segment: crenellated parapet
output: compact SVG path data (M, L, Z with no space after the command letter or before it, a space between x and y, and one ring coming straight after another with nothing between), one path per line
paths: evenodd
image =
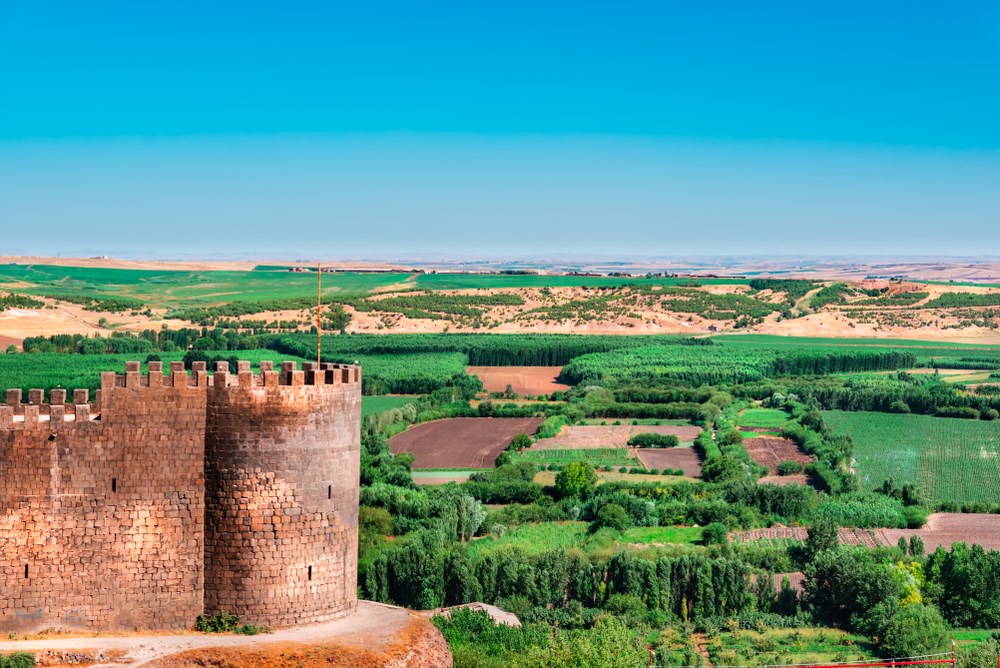
M190 627L200 613L235 612L252 621L278 626L324 621L350 613L357 605L357 541L360 463L361 369L354 365L261 362L256 374L248 361L239 361L234 369L219 361L211 372L205 362L171 364L127 362L124 373L102 373L99 390L8 390L0 407L0 617L0 632L32 631L42 628L138 629Z
M121 374L112 371L101 373L101 389L96 392L92 403L89 389L74 389L71 396L66 389L51 389L47 401L43 389L29 389L26 403L22 389L7 389L5 403L0 405L0 429L28 429L60 426L65 427L98 420L102 412L102 395L122 389L147 389L151 391L170 389L195 390L213 388L237 388L241 389L316 386L361 385L361 369L357 365L305 362L301 370L295 361L282 362L277 370L272 361L260 361L260 373L253 373L250 361L238 361L235 373L229 369L229 363L224 361L216 362L214 373L209 373L206 362L193 362L190 373L186 370L183 362L170 362L165 374L162 361L149 361L146 374L142 373L140 362L126 362L125 372Z

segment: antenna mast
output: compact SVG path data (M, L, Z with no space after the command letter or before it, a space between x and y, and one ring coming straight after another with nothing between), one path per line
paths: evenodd
M317 318L316 322L317 326L317 371L319 368L321 357L321 275L322 271L320 262L317 265Z

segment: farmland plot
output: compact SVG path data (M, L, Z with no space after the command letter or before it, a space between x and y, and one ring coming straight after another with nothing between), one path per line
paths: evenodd
M948 548L955 543L979 544L987 549L1000 549L1000 515L988 514L936 513L929 516L926 526L918 530L900 529L863 529L843 528L839 530L840 543L871 547L896 545L900 536L908 540L913 535L920 536L929 552L940 546ZM770 528L738 532L732 535L735 541L746 542L759 540L776 541L794 540L803 542L808 535L805 527L787 527L778 525Z
M748 438L744 440L743 444L751 458L757 463L767 467L772 475L777 475L778 464L785 461L794 461L806 465L810 463L811 459L808 455L804 454L794 442L783 438L765 437L763 438Z
M493 468L497 456L507 447L513 437L519 433L533 434L542 422L541 418L452 418L418 424L390 439L389 443L392 453L412 452L415 456L414 465L415 469L470 468Z
M1000 477L1000 422L994 422L934 417L921 415L831 411L823 413L827 424L837 432L849 435L854 442L854 453L863 488L872 489L890 477L900 484L908 482L916 483L928 500L963 502L1000 502L1000 487L995 483Z
M539 440L531 449L576 449L626 447L629 439L636 434L645 433L654 433L668 435L676 435L680 441L693 441L700 433L700 427L673 425L618 425L610 426L588 425L578 425L565 427L558 436Z
M467 370L468 374L478 376L487 392L505 392L508 386L516 393L520 395L536 395L568 390L571 386L555 381L562 370L562 366L470 366Z
M637 449L631 449L647 469L657 469L661 471L667 469L682 470L685 476L692 477L700 477L702 472L701 459L692 447L676 447L675 448L653 449L649 448Z

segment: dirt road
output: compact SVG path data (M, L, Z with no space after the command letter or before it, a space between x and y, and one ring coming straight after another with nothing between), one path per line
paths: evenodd
M264 649L270 646L280 646L284 652L297 646L330 646L369 653L387 649L400 642L399 636L415 624L426 625L425 621L404 609L361 600L354 616L332 622L275 631L271 634L248 636L224 634L204 634L189 632L176 635L163 634L126 636L52 637L43 639L0 641L0 652L27 651L38 655L40 665L55 666L77 662L86 664L95 659L92 668L120 666L124 663L133 666L150 665L155 661L157 666L188 665L183 659L165 659L180 654L215 649L222 651Z

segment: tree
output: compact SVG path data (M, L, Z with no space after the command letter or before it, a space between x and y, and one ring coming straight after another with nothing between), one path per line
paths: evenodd
M756 474L751 472L750 465L734 457L716 455L707 458L703 464L702 475L705 482L717 482L721 483L756 479Z
M19 351L15 345L11 344L6 349L6 354L15 354Z
M831 519L820 514L814 521L813 525L808 529L807 538L804 545L805 561L812 561L820 552L836 549L839 544L839 526Z
M607 527L622 532L629 528L631 524L631 520L626 510L621 506L615 503L608 503L599 510L593 524L592 528L595 529L603 527Z
M486 517L486 512L482 507L482 503L471 496L463 495L458 498L456 509L457 511L457 532L461 541L464 542L471 538L481 526Z
M530 436L524 433L518 433L513 437L508 446L508 450L513 450L522 451L532 445L532 440Z
M722 545L728 543L728 535L729 531L727 526L720 522L712 522L705 527L703 531L703 542L707 545Z
M924 542L920 536L916 534L910 536L909 547L909 554L914 557L921 558L924 556L925 550Z
M947 642L948 627L937 608L931 605L917 604L901 608L889 621L882 633L879 653L885 658L897 658L931 654L944 648Z
M586 461L568 463L556 476L555 485L559 495L563 498L571 498L585 496L592 492L596 486L597 476L591 464Z
M819 551L804 569L803 599L812 609L817 618L827 623L842 625L852 624L856 628L860 620L880 603L889 600L898 600L902 591L902 586L893 566L876 562L872 553L842 546L835 549L826 549Z

